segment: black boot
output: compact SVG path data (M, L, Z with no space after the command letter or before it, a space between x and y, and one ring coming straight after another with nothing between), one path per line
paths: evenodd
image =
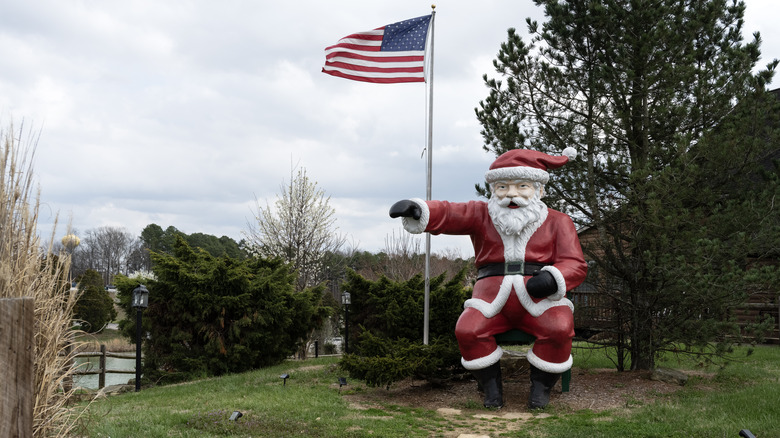
M503 393L500 362L498 362L488 367L471 371L477 380L480 388L484 393L484 406L490 408L501 408L503 405Z
M541 409L546 407L549 402L550 396L550 392L556 383L560 375L546 372L539 369L532 365L531 364L530 370L531 389L529 399L529 409Z

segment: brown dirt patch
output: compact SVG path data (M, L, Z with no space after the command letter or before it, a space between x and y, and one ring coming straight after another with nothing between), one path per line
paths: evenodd
M600 411L617 408L634 407L648 403L661 394L672 393L682 388L678 385L659 381L650 380L650 371L616 373L614 369L581 370L574 367L569 393L561 393L560 380L552 392L550 406L560 410L569 410L573 411L585 409ZM467 378L461 381L450 382L441 386L434 386L425 381L407 379L394 384L389 390L382 388L369 388L356 394L345 395L352 403L359 405L373 405L387 403L424 408L433 410L450 408L472 410L476 413L487 411L481 407L482 400L475 381ZM530 385L527 374L504 376L504 389L505 407L499 412L528 412L527 403Z
M574 368L569 392L561 393L560 380L551 393L550 407L544 411L530 411L527 407L530 384L527 370L503 376L505 405L500 411L482 408L482 395L478 392L476 382L470 378L449 382L445 385L435 386L425 381L407 379L393 385L390 389L378 388L364 388L344 396L355 409L381 408L388 405L397 405L434 410L448 419L448 430L439 430L436 435L451 438L488 438L496 434L521 429L526 420L547 418L553 413L561 414L582 410L601 411L612 410L616 413L645 405L662 396L680 390L680 385L650 379L649 371L619 373L613 369L603 369L585 370Z

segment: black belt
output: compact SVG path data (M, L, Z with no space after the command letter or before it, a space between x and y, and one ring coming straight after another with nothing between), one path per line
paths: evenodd
M548 265L546 264L533 263L518 261L517 262L495 263L484 265L478 268L478 273L477 280L491 276L518 275L530 275Z

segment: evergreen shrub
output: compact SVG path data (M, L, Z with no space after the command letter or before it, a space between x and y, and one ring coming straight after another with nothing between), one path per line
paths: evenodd
M352 271L348 271L348 280L342 289L351 292L352 303L350 307L350 339L356 339L355 343L350 345L351 354L346 354L339 363L352 377L362 379L370 386L386 386L409 377L423 379L436 383L463 371L454 330L464 302L470 294L470 289L463 287L466 270L462 270L447 282L445 274L430 279L429 345L423 345L424 301L424 278L419 274L405 281L393 281L383 277L376 281L370 281Z
M323 289L318 288L295 292L296 275L280 259L214 257L204 250L191 247L179 236L171 254L152 253L154 279L146 283L149 293L149 306L143 315L143 325L149 336L143 341L144 361L144 374L149 380L169 382L245 371L276 364L295 353L311 330L321 323L329 310L322 305ZM142 280L121 278L117 282L122 302L128 310L132 291ZM134 321L128 321L122 326L128 336L135 332Z
M101 274L94 270L88 270L77 279L77 283L80 290L80 294L77 302L74 308L74 319L79 320L83 331L90 333L95 333L100 331L117 316L113 301L106 290L103 281Z

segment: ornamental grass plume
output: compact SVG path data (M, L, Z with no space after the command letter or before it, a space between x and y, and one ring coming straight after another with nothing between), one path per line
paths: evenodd
M43 248L37 229L40 200L40 189L33 189L33 160L38 139L32 131L15 131L12 123L7 130L0 129L0 298L29 297L34 298L35 332L34 396L33 437L63 437L71 434L79 417L78 412L67 404L73 391L67 383L72 380L73 372L74 332L71 319L77 295L75 290L71 290L68 275L71 257L67 254L53 255L54 229L48 244Z

